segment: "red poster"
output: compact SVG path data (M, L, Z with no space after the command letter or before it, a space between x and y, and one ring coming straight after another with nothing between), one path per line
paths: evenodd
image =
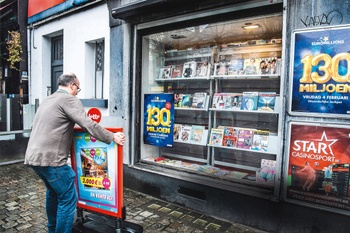
M350 126L344 127L326 124L308 123L290 123L290 136L289 153L287 177L286 178L287 185L285 194L287 199L295 200L323 207L330 207L350 211L350 206L349 202L350 196L349 184L350 158Z

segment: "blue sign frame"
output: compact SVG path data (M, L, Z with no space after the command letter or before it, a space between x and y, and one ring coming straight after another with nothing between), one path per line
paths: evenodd
M174 139L174 94L144 94L144 131L143 135L144 143L156 146L163 147L173 147Z
M341 117L346 118L350 118L350 35L350 25L318 28L305 30L295 30L292 35L291 52L289 112L291 115L310 116Z

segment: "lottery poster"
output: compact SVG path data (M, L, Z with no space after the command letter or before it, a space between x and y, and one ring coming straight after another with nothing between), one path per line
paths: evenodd
M293 32L291 54L290 88L291 92L289 107L290 114L295 115L303 115L319 116L326 113L328 117L350 117L350 103L349 99L350 87L350 68L350 30L349 26L343 26L341 27L332 27Z
M144 134L143 132L144 143L156 146L163 147L172 147L174 140L173 134L174 134L174 94L145 94L144 97Z
M76 179L78 195L78 206L85 208L112 215L112 216L120 214L121 203L122 179L120 172L121 167L118 163L120 157L123 157L118 152L118 145L113 142L109 144L106 144L96 139L86 132L77 129L74 133L74 139L72 149L72 166L76 173Z
M288 164L285 173L285 194L286 199L324 208L331 208L344 211L349 214L350 212L350 187L349 183L350 167L350 126L338 127L340 126L311 123L299 123L293 122L289 124L290 138L288 152Z

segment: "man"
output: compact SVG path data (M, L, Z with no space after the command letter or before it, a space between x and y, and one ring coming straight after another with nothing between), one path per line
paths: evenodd
M94 137L108 144L113 141L119 145L123 145L125 140L124 134L120 132L116 133L112 133L90 119L87 115L80 100L76 96L80 90L80 83L75 74L69 73L60 75L58 81L58 90L54 93L43 100L35 115L30 139L29 140L25 157L25 164L30 165L33 169L44 182L47 188L46 195L46 210L48 221L48 233L64 233L71 232L76 208L77 194L74 181L75 177L75 173L67 163L68 156L73 138L74 126L77 124Z

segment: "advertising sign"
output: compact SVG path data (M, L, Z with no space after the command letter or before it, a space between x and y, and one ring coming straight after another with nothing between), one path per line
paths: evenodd
M92 119L94 121L98 123L101 121L102 117L102 115L99 109L97 108L91 108L87 113L88 117Z
M173 145L174 139L173 135L174 131L174 94L145 94L144 97L144 143L156 146L165 147L172 147Z
M291 92L289 107L290 114L295 115L301 115L322 116L323 113L329 117L350 117L350 102L349 98L350 94L350 77L350 26L344 26L342 27L332 27L299 31L293 32L292 38L290 82L291 86L290 88Z
M334 208L338 210L348 211L345 213L350 214L350 194L349 190L350 152L350 125L341 127L329 124L291 122L289 125L290 138L289 143L287 165L285 173L285 199L305 204L317 206L323 208Z
M76 179L78 194L78 202L77 206L83 209L86 209L112 216L122 218L123 196L122 160L122 147L114 143L106 144L96 139L89 134L79 129L75 129L74 138L71 154L72 166L76 173ZM123 131L120 129L107 129L113 132Z

